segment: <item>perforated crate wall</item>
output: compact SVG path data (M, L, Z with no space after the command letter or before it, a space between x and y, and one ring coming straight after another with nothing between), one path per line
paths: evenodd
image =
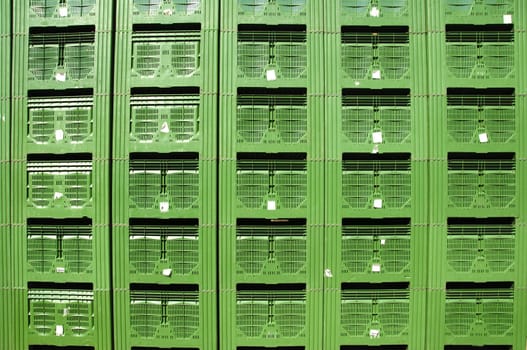
M264 29L256 32L252 27L245 27L241 26L238 32L238 51L237 55L238 73L238 78L258 79L271 81L285 79L295 79L306 78L307 74L307 47L306 30L305 26L296 26L294 31L286 27L278 27L271 29Z
M514 331L513 326L514 298L512 289L482 288L475 288L471 289L455 289L447 290L445 309L445 335L456 338L469 337L505 337L512 336Z
M132 35L132 77L144 79L185 78L199 75L200 71L200 59L201 49L200 32L199 27L191 30L182 29L180 30L176 29L135 31Z
M450 16L501 16L509 14L512 15L514 10L514 0L444 0L446 7L446 14Z
M276 276L276 278L281 278L281 276L302 275L306 275L307 255L307 244L306 225L305 221L282 222L278 223L267 220L253 220L252 222L248 221L244 221L237 226L236 235L236 254L237 274L242 275L265 276Z
M71 145L84 144L93 140L93 97L61 97L45 98L33 98L28 101L28 141L32 143L41 145L54 144L66 144Z
M450 141L462 143L509 143L515 141L515 99L513 93L509 94L499 94L496 92L488 92L485 95L485 90L472 90L473 94L463 94L454 90L447 98L447 129Z
M190 94L164 95L165 96L156 95L137 95L131 97L130 138L132 142L147 144L156 143L171 143L184 144L199 141L200 115L200 99L199 94Z
M294 209L307 207L307 166L305 158L305 154L302 154L303 159L273 159L269 157L258 159L238 159L236 176L237 188L238 207L254 209L266 209L270 210L279 209Z
M148 339L155 345L156 340L167 340L200 339L200 309L198 292L190 291L157 290L149 291L133 291L130 292L130 316L131 338L137 338Z
M87 208L92 206L92 193L93 189L92 170L92 161L69 161L65 160L33 161L29 160L27 166L27 180L28 206L36 208L63 208L74 209Z
M29 14L30 18L36 17L43 18L74 18L92 16L96 16L96 0L29 0Z
M378 220L344 220L342 230L342 268L344 273L353 274L377 274L408 273L410 269L411 227L408 220L391 220L382 219Z
M364 209L396 209L409 208L411 205L411 163L409 154L402 154L362 156L351 154L345 156L343 160L342 186L343 208Z
M516 205L516 185L515 164L514 155L506 154L503 159L497 159L495 154L486 154L482 156L469 155L463 159L449 156L448 167L448 185L449 207L454 208L514 208Z
M358 144L385 143L403 144L411 142L411 111L409 90L387 90L344 90L342 100L342 132L344 141Z
M72 337L84 337L93 336L94 332L94 299L92 290L74 290L52 289L30 289L28 292L29 316L28 314L29 326L29 335L35 335L55 337L59 336Z
M514 222L510 220L484 220L472 218L470 219L453 221L449 222L448 228L447 245L447 255L448 271L455 272L475 274L480 273L497 273L514 272L515 246L515 229Z
M284 17L291 17L306 16L306 2L310 0L238 0L238 14L242 16L261 16Z
M94 78L95 49L95 32L71 32L47 33L30 33L29 40L28 65L29 72L28 77L29 80L47 81L54 81L60 83L71 81L80 81Z
M53 220L42 222L29 221L27 228L27 256L28 272L38 274L60 274L73 275L93 273L94 269L93 252L93 240L91 222L81 221L75 221Z
M341 51L342 59L341 63L343 72L345 78L357 80L394 80L409 79L410 75L410 53L408 27L387 27L387 29L380 27L342 27L343 31L341 35L342 41Z
M446 39L446 61L449 77L453 78L474 79L510 79L514 78L514 34L511 26L505 26L500 30L492 29L485 26L462 27L452 26L447 26Z
M130 198L130 207L141 209L156 209L162 212L167 212L176 209L184 209L197 208L199 205L199 167L197 154L189 154L190 158L184 159L177 159L178 155L175 154L171 157L154 159L144 158L145 159L137 158L130 160L129 188Z
M360 17L386 17L390 18L395 17L406 17L408 14L408 0L341 0L341 10L343 16Z
M201 0L133 0L133 12L134 16L186 16L197 15L201 13Z
M154 222L132 222L129 229L129 250L130 274L171 277L172 275L176 276L195 275L199 273L199 264L200 260L199 251L199 229L197 221L193 223L187 221L183 222L171 222L158 221Z
M345 337L359 337L364 339L392 337L402 337L408 335L410 314L409 310L410 306L409 295L408 289L393 289L393 287L384 287L381 285L368 285L360 289L345 289L342 291L341 310L341 335Z
M238 337L247 339L250 338L266 340L271 339L300 339L305 338L306 324L306 307L305 292L297 291L293 291L269 290L265 291L257 290L249 291L245 290L237 292L236 303L236 324Z
M307 98L304 89L302 95L297 95L277 94L275 90L259 90L260 94L248 95L250 94L239 94L237 101L237 139L238 143L247 144L303 144L307 143L307 113ZM286 93L284 90L278 90L282 93Z

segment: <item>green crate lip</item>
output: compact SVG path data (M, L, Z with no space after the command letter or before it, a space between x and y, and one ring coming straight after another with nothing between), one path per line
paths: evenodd
M27 340L30 345L38 345L43 344L56 346L59 348L51 350L69 350L63 347L66 341L70 346L83 346L82 350L93 350L96 343L97 338L98 337L92 334L80 336L67 335L59 337L53 336L40 335L32 334L27 334Z

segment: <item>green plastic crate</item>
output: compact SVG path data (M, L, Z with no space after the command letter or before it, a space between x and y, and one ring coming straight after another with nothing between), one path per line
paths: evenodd
M385 17L389 18L400 17L404 17L408 15L408 0L341 0L341 12L343 16L358 17L379 17L381 18Z
M251 339L260 339L263 341L273 339L302 339L306 337L306 301L305 292L295 291L268 290L264 291L258 290L250 291L237 291L236 302L236 325L238 338Z
M470 159L450 159L448 163L448 185L449 207L454 208L514 208L516 205L516 186L515 163L514 159L499 159L474 158Z
M307 242L305 221L302 225L292 225L289 223L275 223L267 220L263 222L257 222L253 224L247 223L237 226L236 235L236 256L237 274L244 276L274 276L279 279L283 276L302 275L306 275L307 255Z
M273 30L268 30L254 31L241 29L238 33L238 51L237 55L238 73L239 78L268 80L295 79L302 79L307 77L307 47L305 26L302 30L294 31L286 30L280 27Z
M411 204L411 167L410 156L406 154L401 154L399 159L392 159L379 155L357 159L348 158L343 160L342 171L342 186L343 208L362 209L398 209L409 208Z
M29 325L29 334L33 335L55 337L69 337L73 338L93 336L94 332L94 302L93 291L87 290L39 289L29 289L28 296L29 313L28 317Z
M186 144L199 141L200 132L200 95L186 94L176 95L157 95L131 96L130 141L142 144L151 144L153 143L162 144L163 149L167 143L182 144Z
M200 260L199 251L199 230L197 225L181 224L163 224L163 222L140 224L131 224L129 231L129 260L130 274L133 275L166 276L164 277L176 276L197 275L199 272L199 264Z
M238 208L261 209L275 210L272 208L281 209L290 209L305 208L307 204L307 167L306 160L268 159L245 159L237 161L237 171L236 173Z
M153 31L135 31L132 35L132 68L131 73L133 78L148 79L187 78L194 76L199 76L200 70L201 39L199 30L187 30Z
M252 95L238 95L237 116L236 120L237 134L237 142L243 144L303 144L307 143L307 99L305 95L277 95L270 91L266 91L270 94Z
M447 26L446 41L446 61L448 72L450 78L475 79L509 79L514 78L514 35L511 29L506 27L502 30L491 30L484 26L476 26L471 30L454 26Z
M51 208L77 209L91 207L92 203L93 180L92 179L92 165L91 161L55 161L28 161L27 168L27 201L29 207L50 209Z
M130 203L130 208L145 209L155 209L165 212L181 209L199 208L199 168L197 154L191 159L177 159L175 154L174 158L154 159L130 159L129 187Z
M156 341L177 340L191 340L200 338L200 309L198 292L190 291L163 291L159 290L147 291L133 291L130 292L130 328L132 339L146 339L150 340L152 345L156 345Z
M95 48L94 42L95 38L94 32L71 32L67 33L30 33L28 57L29 80L48 81L54 81L59 83L63 83L69 81L82 81L94 78Z
M449 272L477 274L486 273L499 273L514 272L515 246L515 228L513 223L502 223L490 221L484 221L472 218L462 222L449 223L448 227L447 246L447 260Z
M408 27L387 27L390 29L384 29L369 27L343 27L341 51L341 63L344 76L349 79L360 80L404 80L409 79L410 73L410 55Z
M201 12L201 0L133 0L133 12L134 16L184 16L199 15Z
M410 309L409 292L407 289L397 289L383 288L382 285L373 285L363 289L347 289L342 291L341 302L341 336L346 337L369 339L391 337L403 337L408 336L409 330Z
M360 144L385 143L403 144L411 142L411 112L410 99L409 95L394 95L388 92L381 90L370 90L367 95L356 95L357 91L351 90L343 94L342 101L342 133L345 142Z
M365 220L346 222L343 223L342 232L342 272L355 275L360 274L404 274L410 272L410 268L411 228L409 222L403 223L399 221L387 220Z
M96 0L29 0L30 18L75 18L91 16L95 16L96 12Z
M510 143L515 141L515 114L514 97L505 95L475 95L449 94L447 101L447 129L450 142L470 144L475 143Z
M87 224L56 221L48 223L29 223L27 229L27 261L29 273L63 275L73 275L93 273L94 269L93 260L93 241L91 225Z
M84 144L93 140L93 97L67 97L42 98L31 98L28 103L28 141L35 144L42 145L56 144L73 145Z
M445 4L446 16L501 16L514 13L514 0L443 0Z
M238 14L241 16L261 16L284 17L297 17L306 15L306 4L308 0L238 0Z
M482 337L505 337L512 336L514 331L513 325L514 311L514 299L512 289L483 288L475 289L455 289L447 290L446 294L445 313L445 335L456 338L477 337L480 341Z

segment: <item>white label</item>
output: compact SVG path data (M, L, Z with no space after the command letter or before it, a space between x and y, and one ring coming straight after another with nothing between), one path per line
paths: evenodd
M381 199L374 199L373 203L373 207L377 209L379 209L383 207L383 200Z
M54 195L54 197L52 198L56 199L54 200L59 199L63 197L63 194L59 192L55 192Z
M386 240L385 239L381 239L380 242L381 245L385 245L386 244Z
M275 70L268 70L266 73L266 77L268 81L275 81L277 79Z
M479 141L482 143L487 143L488 141L488 137L487 133L480 133L479 136Z
M332 278L333 277L331 269L325 269L324 273L325 277L330 278Z
M371 329L369 333L371 338L376 338L380 336L380 330L376 329Z
M160 211L163 212L168 212L169 208L169 202L160 202L159 207Z
M62 325L56 325L56 327L55 332L56 336L64 336L64 329Z
M373 264L372 267L372 272L381 272L381 265L379 264Z
M381 71L379 70L376 70L372 71L372 79L381 79Z
M172 9L165 9L163 12L164 15L171 16L173 14Z
M69 313L69 309L67 308L66 307L63 311L63 316L67 316Z
M163 122L162 127L161 125L160 131L163 133L169 133L170 131L169 127L167 122Z
M56 73L56 80L59 81L63 82L66 81L66 73L64 72L59 72L61 73Z
M55 130L55 137L57 141L60 141L64 139L64 134L63 130L58 129L60 130Z
M360 84L360 82L359 81L355 81L354 85L357 86L361 85Z
M503 15L503 23L506 24L512 24L512 15L508 14L504 14L506 15Z
M379 152L379 146L377 145L376 144L373 148L371 153L374 154L380 153Z
M372 135L373 143L378 144L382 143L383 141L383 137L382 132L373 132Z
M65 272L65 268L63 267L56 267L56 272L59 273L63 273Z
M267 210L276 210L276 201L272 200L268 200L267 205Z
M163 276L170 277L172 274L172 269L168 268L164 269L162 271Z
M372 7L372 9L370 11L370 16L373 17L379 17L380 13L379 9L376 7Z
M67 17L68 15L68 8L63 6L59 7L59 16L62 17Z

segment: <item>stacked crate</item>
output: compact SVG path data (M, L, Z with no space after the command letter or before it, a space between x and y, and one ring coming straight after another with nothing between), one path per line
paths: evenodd
M13 326L13 345L9 348L76 348L81 345L89 349L106 349L111 347L111 318L108 312L110 306L109 231L108 183L109 169L110 92L111 6L102 1L90 0L45 1L30 0L13 3L13 26L14 30L12 75L13 113L18 116L12 120L12 221L12 255L14 296L12 300L15 317L11 319Z
M175 1L123 0L118 3L116 28L115 95L113 126L113 182L112 186L114 315L116 349L150 349L169 348L216 349L216 214L216 154L218 50L217 6L215 2L195 0Z
M426 121L422 113L426 106L426 81L422 80L426 56L418 54L420 50L427 50L421 33L425 30L425 24L416 12L423 7L410 0L343 0L326 5L325 108L326 211L325 222L325 268L333 273L324 279L325 303L325 349L393 349L424 348L424 335L417 331L423 321L421 309L425 304L426 269L425 258L417 252L426 247L426 164Z
M220 215L219 238L220 348L225 349L322 349L321 324L322 301L323 187L323 108L322 49L322 4L314 1L263 1L229 0L221 3L220 120L219 203Z
M524 301L525 273L520 273L524 240L520 223L523 219L521 192L524 188L519 180L524 176L521 167L524 151L521 147L521 115L517 100L521 93L520 63L525 43L518 40L518 24L521 28L523 4L519 1L464 0L447 0L431 9L439 14L430 25L429 66L438 68L430 74L430 115L431 129L438 131L430 134L430 172L432 196L430 200L430 265L429 318L435 320L428 332L432 349L457 349L475 345L479 349L520 349L526 345L519 326L524 322L515 311Z

